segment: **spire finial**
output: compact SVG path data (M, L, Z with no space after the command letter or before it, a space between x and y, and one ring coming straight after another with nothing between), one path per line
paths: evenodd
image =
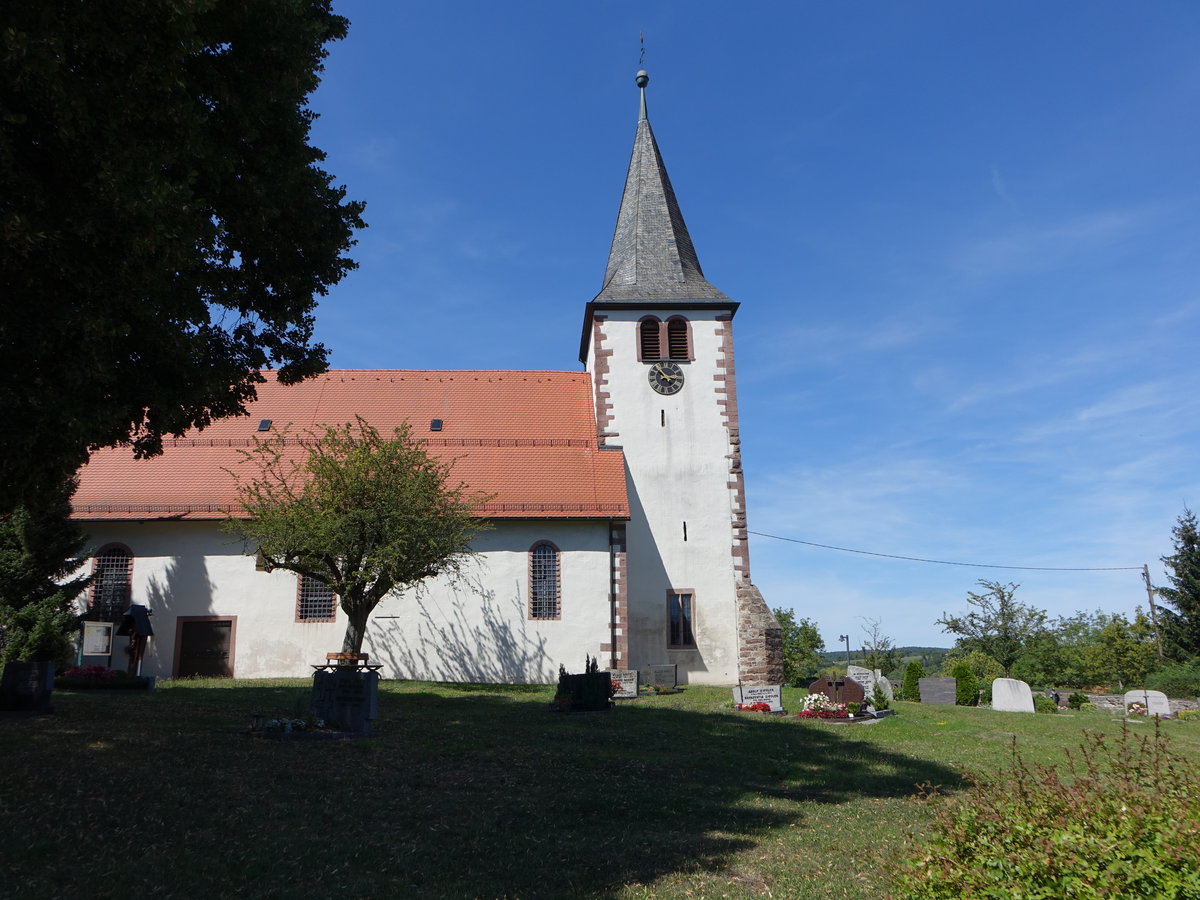
M645 43L644 32L639 32L640 43L639 64L639 70L636 76L636 83L640 90L640 99L639 120L647 119L647 115L645 93L645 88L649 81L649 77L644 67L645 63Z

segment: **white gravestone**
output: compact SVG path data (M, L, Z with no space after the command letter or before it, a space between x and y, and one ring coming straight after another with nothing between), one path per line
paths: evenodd
M858 666L850 665L848 669L848 676L864 687L866 701L873 704L875 684L879 684L889 703L894 700L893 688L889 680L885 678L879 669L873 670Z
M1171 713L1168 699L1162 691L1141 689L1128 691L1124 696L1124 707L1127 711L1132 703L1140 703L1146 707L1146 715L1151 716L1169 717Z
M992 684L992 709L996 711L1035 713L1035 708L1031 688L1027 683L1016 679L1006 678L996 678Z
M782 685L767 685L765 686L742 686L733 688L733 696L735 704L747 706L756 703L768 703L771 712L783 712L781 697Z
M614 669L610 671L610 680L619 686L613 693L613 699L629 699L638 697L639 670Z

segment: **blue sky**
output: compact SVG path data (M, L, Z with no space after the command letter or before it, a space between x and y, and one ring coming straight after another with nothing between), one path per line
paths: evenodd
M876 553L1013 567L1150 567L1157 582L1174 523L1186 504L1200 509L1200 63L1200 4L1193 2L787 2L389 2L338 2L351 24L350 38L333 46L315 108L314 142L328 153L326 167L369 207L354 255L361 267L321 301L317 328L337 367L575 369L583 306L599 290L636 123L639 33L645 33L650 117L707 278L742 304L734 325L751 530ZM1147 599L1139 572L1043 572L936 565L841 552L755 536L751 569L769 604L816 620L831 650L847 632L857 648L871 618L899 644L950 645L935 619L961 610L979 578L1021 583L1018 598L1058 616L1080 609L1129 612Z

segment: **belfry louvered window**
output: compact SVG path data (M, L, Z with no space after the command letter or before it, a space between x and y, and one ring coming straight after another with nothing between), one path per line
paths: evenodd
M672 360L691 360L689 333L689 324L687 320L681 317L673 317L667 323L668 358Z
M529 589L530 619L559 619L561 614L561 601L559 571L559 553L556 547L548 542L540 542L532 547L529 554Z
M657 318L649 317L642 320L639 324L639 356L642 361L656 361L663 358L661 347L661 323Z
M300 575L297 594L296 622L331 622L335 621L337 599L333 590L321 580Z
M110 546L97 553L93 562L93 580L90 587L89 602L90 618L102 621L116 621L129 607L132 596L132 554L127 548L120 546Z

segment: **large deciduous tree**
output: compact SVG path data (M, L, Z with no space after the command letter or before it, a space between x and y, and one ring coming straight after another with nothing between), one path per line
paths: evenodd
M784 660L784 679L787 684L795 686L807 685L820 666L819 653L824 650L824 643L815 622L807 618L796 619L794 610L780 608L772 611L781 628Z
M977 584L985 589L982 593L968 592L967 601L974 609L964 615L952 616L944 613L936 623L943 626L943 631L958 635L957 646L965 651L978 650L992 657L1001 665L1006 677L1029 642L1044 632L1046 619L1045 611L1035 609L1016 600L1015 593L1019 585L980 580Z
M335 592L348 619L343 645L345 652L360 652L369 614L387 594L443 573L457 574L468 557L471 539L486 526L476 518L477 509L490 497L450 481L452 464L429 454L404 425L386 437L361 418L355 422L293 436L288 430L256 442L254 449L244 452L247 472L235 472L245 517L228 520L226 529L241 535L257 548L268 568L281 568L322 582Z
M312 341L314 300L355 265L345 255L362 211L319 165L325 154L308 144L314 114L305 103L318 82L327 42L344 37L347 21L331 12L329 0L124 0L120 2L41 1L0 3L0 365L0 511L10 511L35 492L62 482L98 447L131 443L138 456L159 453L162 439L244 410L264 367L277 367L282 382L294 382L326 368L325 349Z
M1154 588L1168 608L1161 612L1166 641L1174 657L1180 661L1200 655L1200 533L1196 515L1186 507L1173 529L1174 554L1160 558L1168 571L1169 586Z

